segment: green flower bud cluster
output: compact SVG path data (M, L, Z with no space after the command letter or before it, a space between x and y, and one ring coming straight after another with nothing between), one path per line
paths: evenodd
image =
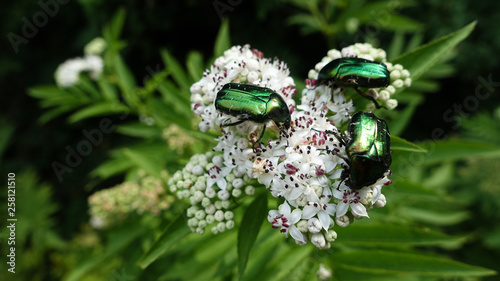
M208 226L214 235L235 227L234 217L234 213L230 210L231 200L239 197L243 195L252 195L255 191L253 186L247 184L251 179L246 175L242 177L237 177L231 172L224 177L226 184L225 190L216 185L207 188L208 171L215 166L214 162L218 162L220 157L211 152L193 155L188 163L182 170L175 172L168 182L171 192L175 194L180 199L188 199L191 206L187 209L188 225L193 233L203 234Z

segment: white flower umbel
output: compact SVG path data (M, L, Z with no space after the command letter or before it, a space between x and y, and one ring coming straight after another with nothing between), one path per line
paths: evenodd
M276 59L271 60L263 57L263 53L255 49L251 49L249 45L243 46L235 46L224 52L224 55L216 59L213 65L203 73L203 78L191 86L191 98L192 108L195 113L203 118L199 125L201 131L205 132L209 129L214 129L231 116L221 116L215 109L214 103L217 93L226 84L231 82L238 83L246 83L258 86L270 88L283 96L284 99L290 108L293 108L294 104L292 97L295 92L293 79L289 75L289 70L286 64ZM258 128L246 122L242 126L234 127L225 127L224 131L237 131L241 134L247 134Z
M78 58L70 59L66 61L58 67L55 73L55 79L57 84L61 87L67 88L72 86L76 84L79 80L79 75L83 72L88 72L91 79L95 80L99 79L102 73L103 69L103 61L101 57L96 55L87 55L82 58Z
M314 69L311 69L308 74L308 78L312 80L307 82L309 87L305 89L303 95L311 96L320 93L324 95L326 94L325 98L336 98L345 99L344 94L344 89L337 88L332 89L326 85L316 86L316 80L321 69L332 60L344 57L357 57L379 62L384 63L390 73L391 82L388 87L377 89L370 89L366 92L375 99L380 105L384 106L388 109L394 109L398 103L393 97L399 88L410 87L412 82L409 71L405 69L399 64L394 65L386 60L386 52L378 48L374 48L370 43L356 43L356 44L346 47L339 51L335 49L330 50L324 58L320 62L316 64ZM337 108L331 108L327 103L327 106L335 116L339 112ZM375 109L375 105L371 101L367 107L368 111ZM329 119L335 122L333 118ZM336 117L340 118L341 116Z
M254 195L255 189L250 183L256 181L265 186L274 197L284 200L277 210L269 210L268 220L273 227L290 236L301 246L309 242L322 249L329 248L338 235L333 229L336 220L346 226L350 216L356 218L368 217L367 210L385 204L385 198L381 194L381 186L389 182L385 176L374 184L358 190L352 190L343 184L339 186L342 171L347 164L341 156L345 157L345 149L334 136L325 131L338 131L340 127L348 122L354 111L353 100L347 101L340 89L332 89L324 85L315 88L309 87L302 92L301 104L296 106L292 98L296 91L286 64L276 59L272 60L264 58L262 53L247 46L234 46L217 59L201 80L191 86L192 110L202 118L199 127L202 132L221 128L221 135L216 139L215 154L195 155L182 171L175 173L169 184L179 198L189 198L191 206L188 210L188 224L194 232L203 233L205 225L217 224L211 227L213 233L219 233L235 223L231 220L222 225L226 217L220 203L233 202L232 198L241 194ZM270 88L283 97L291 112L291 126L286 135L280 134L272 121L267 124L269 131L274 130L277 134L269 134L252 149L252 141L257 138L263 125L250 121L244 122L237 126L221 127L222 122L235 121L238 117L228 116L216 111L214 101L218 91L229 82L251 84ZM346 48L347 55L354 55L355 51ZM377 54L376 59L382 58L382 52ZM312 80L305 80L312 87Z

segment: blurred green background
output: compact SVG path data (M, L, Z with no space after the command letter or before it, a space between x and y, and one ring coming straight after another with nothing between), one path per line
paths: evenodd
M103 143L71 173L66 173L63 181L59 182L51 166L54 160L62 162L67 153L65 146L74 146L82 139L81 130L98 127L100 118L91 118L69 124L64 115L41 125L38 120L45 110L41 108L37 99L27 96L28 89L36 85L54 83L54 71L64 60L82 55L83 46L98 35L120 7L125 8L126 16L121 37L127 45L120 52L139 84L165 67L159 49L166 48L183 66L190 51L199 51L208 63L213 53L214 42L224 18L229 21L231 45L250 44L264 53L266 57L277 57L288 64L297 84L302 84L307 72L332 48L339 48L359 42L369 42L388 51L390 60L395 38L411 48L457 30L477 19L478 23L471 35L458 45L439 72L428 74L433 80L419 85L425 98L419 101L411 121L398 136L413 142L431 139L434 128L442 128L446 137L475 141L500 146L500 101L498 94L500 83L498 20L500 16L500 1L380 1L386 8L392 2L402 4L402 8L391 12L393 22L386 21L385 14L365 12L358 17L354 11L360 10L371 1L252 1L248 0L232 1L217 0L213 1L101 1L85 0L60 2L43 0L38 3L33 1L5 1L0 4L2 37L1 44L0 84L2 95L0 115L0 164L3 179L9 171L17 174L18 216L23 215L23 206L39 210L36 217L31 217L29 230L18 229L19 255L32 256L33 263L25 266L34 274L32 280L55 280L69 272L87 243L94 245L92 241L79 241L76 246L74 240L88 232L88 198L93 192L124 182L123 174L96 181L88 174L108 158L107 150L131 143L133 138L114 133L105 135ZM498 158L483 159L465 157L425 168L449 175L441 184L462 203L460 210L468 214L454 224L440 227L443 232L468 238L461 246L437 253L465 263L500 271L500 182ZM479 103L477 110L458 113L454 105L462 105L481 83L481 78L494 81L491 97ZM22 36L27 21L42 21L43 17L37 17L50 1L53 15L46 15L46 23L37 27L33 35L14 46L11 33ZM442 116L451 108L457 119L449 120ZM6 238L2 232L2 250ZM66 256L74 260L60 262ZM483 280L497 280L495 275Z

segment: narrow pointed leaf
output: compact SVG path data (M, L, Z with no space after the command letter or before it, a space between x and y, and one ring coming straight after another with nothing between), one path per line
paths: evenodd
M442 161L457 160L475 157L484 158L496 158L500 157L500 146L476 141L455 140L437 141L427 141L418 144L422 147L425 148L429 151L424 160L417 164L434 164ZM411 157L408 154L408 159Z
M249 205L243 217L241 225L238 234L238 265L240 276L243 275L248 259L251 250L257 237L259 231L263 222L267 215L267 193L262 193Z
M421 254L413 254L400 252L378 251L358 251L354 252L343 252L332 255L333 262L339 266L361 272L368 272L391 275L396 274L414 274L423 276L446 277L474 277L493 275L495 271L481 267L470 265L444 258Z
M445 54L453 49L456 45L467 37L472 31L478 21L474 21L458 31L451 33L429 43L421 46L396 58L391 62L394 64L400 64L410 71L412 80L416 80L427 70L438 62Z
M339 233L338 238L335 243L341 243L357 245L378 246L413 245L440 245L445 244L458 240L442 233L427 229L406 226L392 225L353 225L347 228L343 228L336 231Z
M425 149L419 146L418 145L396 136L391 135L391 150L395 151L396 150L405 151L418 152L423 153L427 152Z
M214 56L216 57L221 56L223 55L225 50L227 50L231 47L229 31L229 22L226 18L226 20L223 20L218 33L217 37L215 41L214 50Z
M98 116L109 115L124 113L128 113L130 110L128 107L122 104L117 101L113 102L102 102L98 103L85 107L71 115L69 118L69 123L74 123L80 121L84 119Z
M143 270L147 267L163 254L178 241L190 233L190 230L185 219L183 215L179 215L176 220L169 224L164 231L161 236L157 239L153 245L145 255L139 260L138 264Z

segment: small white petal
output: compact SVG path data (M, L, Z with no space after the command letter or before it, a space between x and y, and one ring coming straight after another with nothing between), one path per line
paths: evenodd
M358 216L365 217L369 217L366 211L366 210L365 206L360 203L350 204L351 208L351 212L356 215Z

